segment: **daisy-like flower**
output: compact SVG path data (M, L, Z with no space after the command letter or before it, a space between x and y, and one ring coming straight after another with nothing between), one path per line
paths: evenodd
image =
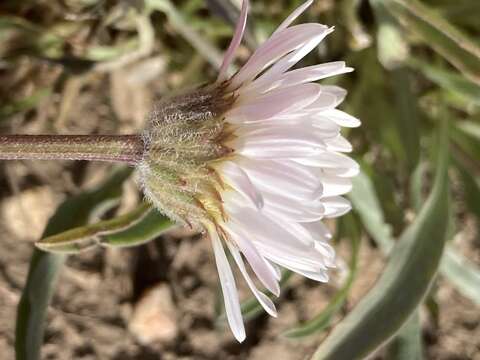
M317 23L290 25L313 1L308 1L293 12L253 54L242 68L232 77L227 76L227 70L241 41L246 22L249 3L245 0L233 38L227 51L216 82L192 92L163 101L152 112L149 125L144 134L146 149L144 158L138 167L145 194L160 210L175 220L203 230L211 239L223 294L227 319L237 341L244 341L245 333L234 276L225 251L226 247L254 295L269 315L276 316L276 309L271 299L258 289L251 276L252 272L263 286L275 296L279 295L280 266L321 282L328 282L328 269L334 267L334 249L327 243L331 236L322 219L340 216L351 210L349 202L341 196L351 189L350 178L359 172L358 164L342 153L351 151L351 145L340 133L341 126L356 127L361 123L355 118L335 108L345 99L346 91L339 87L314 83L321 79L353 70L340 61L292 69L303 57L315 48L334 29Z

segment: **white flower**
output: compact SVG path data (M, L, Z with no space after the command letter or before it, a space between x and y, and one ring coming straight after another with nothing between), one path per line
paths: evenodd
M336 109L346 95L346 90L336 86L320 85L313 82L331 76L353 71L341 61L322 64L291 70L293 66L320 43L334 29L315 23L289 26L313 1L308 1L292 13L254 53L243 67L230 79L227 75L227 70L241 41L247 17L248 1L244 1L234 36L225 56L216 84L161 104L152 115L152 124L144 135L149 154L139 167L145 193L157 206L174 219L203 227L210 236L223 292L227 319L237 341L244 341L245 333L234 277L224 249L225 244L255 297L270 315L276 316L276 309L270 298L257 289L246 268L244 258L262 285L275 295L279 295L280 266L321 282L328 282L328 269L334 267L334 249L327 243L331 236L321 219L341 216L350 210L350 203L341 196L351 190L350 178L359 172L358 164L342 153L351 151L351 144L339 134L341 126L354 127L361 125L358 119Z

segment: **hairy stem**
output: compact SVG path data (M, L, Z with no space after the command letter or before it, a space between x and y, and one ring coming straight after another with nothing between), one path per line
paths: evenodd
M140 135L0 135L0 160L80 160L95 161L122 162L133 165L142 159L144 148L143 140Z

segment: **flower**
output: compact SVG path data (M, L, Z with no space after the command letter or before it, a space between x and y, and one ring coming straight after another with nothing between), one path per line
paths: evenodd
M245 264L244 258L262 285L274 295L279 296L280 266L321 282L328 282L328 269L335 266L333 248L327 243L331 235L321 219L341 216L350 210L350 203L341 196L351 189L350 178L358 173L359 166L342 152L351 152L351 145L340 133L340 126L355 127L360 125L359 120L335 108L346 97L346 91L339 87L314 83L320 79L354 70L339 61L290 70L293 66L320 43L334 29L317 23L289 26L313 1L308 1L293 12L253 54L242 68L230 78L227 70L241 41L247 18L248 2L244 0L239 21L215 83L159 103L150 116L150 123L144 134L146 155L138 167L143 188L147 198L172 219L204 230L211 239L225 303L225 309L230 328L238 341L244 340L245 334L235 280L223 246L226 246L251 290L265 310L274 317L277 313L272 300L258 289Z

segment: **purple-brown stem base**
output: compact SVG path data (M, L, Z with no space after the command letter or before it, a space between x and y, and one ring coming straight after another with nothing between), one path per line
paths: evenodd
M144 151L144 143L141 135L0 135L0 160L78 160L95 161L118 162L128 163L130 165L135 165L142 159Z

